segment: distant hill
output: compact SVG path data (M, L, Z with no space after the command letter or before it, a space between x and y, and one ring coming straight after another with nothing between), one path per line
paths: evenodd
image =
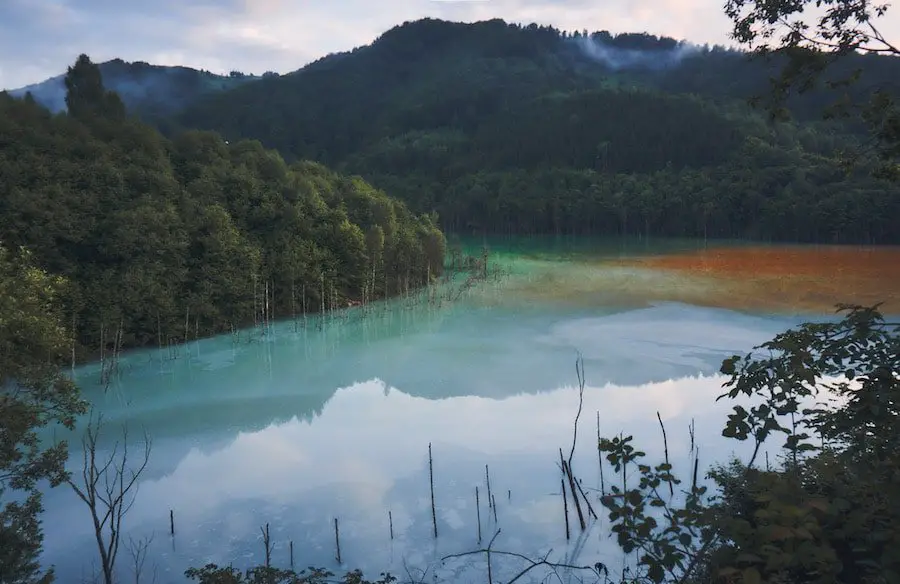
M399 135L415 130L452 127L468 131L493 121L495 115L535 97L583 91L640 88L666 94L690 93L718 103L746 103L752 96L766 92L779 64L751 59L744 53L719 47L699 46L649 34L567 33L536 25L523 27L496 20L468 24L425 19L393 27L370 45L319 60L290 75L209 95L189 106L176 118L183 126L216 129L233 138L252 136L278 149L287 157L311 158L337 164L388 135ZM842 74L861 66L867 73L852 91L863 96L870 88L900 79L900 60L879 56L845 60ZM798 121L820 120L823 109L835 95L821 90L791 100L789 104Z
M106 87L118 93L129 110L145 117L164 115L182 109L201 97L240 86L252 81L260 80L260 76L246 75L237 71L225 76L181 66L166 66L152 65L145 62L125 62L119 58L99 64ZM66 110L65 97L66 91L64 83L65 72L45 81L9 91L13 97L22 97L29 91L36 101L54 112ZM271 77L277 74L266 74Z
M256 138L290 160L312 159L361 176L422 212L438 211L442 226L453 232L665 235L831 242L900 242L900 189L872 178L864 169L848 174L841 169L839 152L859 142L860 128L841 120L822 122L823 108L836 97L835 91L810 91L787 102L794 121L777 125L746 104L751 97L767 92L781 64L720 47L700 46L647 34L565 33L548 26L521 26L496 20L468 24L425 19L393 27L369 45L324 58L295 72L202 97L168 121L176 127L216 130L229 139ZM900 58L860 57L844 59L834 77L862 68L862 78L848 90L863 98L872 88L900 81Z

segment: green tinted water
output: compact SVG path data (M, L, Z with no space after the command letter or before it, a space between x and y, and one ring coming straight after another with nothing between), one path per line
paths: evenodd
M490 240L491 263L504 273L448 303L446 290L385 303L332 316L279 323L264 335L257 330L195 342L181 348L176 356L143 350L123 357L122 375L105 388L98 386L99 366L89 365L77 370L77 379L114 432L117 423L146 428L153 438L153 455L126 525L134 538L155 534L148 565L158 567L158 583L182 582L185 568L211 562L243 568L264 561L259 526L270 524L276 566L288 567L288 543L293 540L296 564L406 574L406 565L444 581L466 582L483 579L484 558L439 561L442 556L478 548L474 488L480 488L482 529L485 540L502 527L494 548L537 556L551 549L556 560L588 565L604 561L613 572L621 567L621 555L609 536L604 515L583 535L577 527L566 542L557 449L569 450L578 402L574 364L577 350L583 354L587 385L574 467L589 491L600 487L595 425L598 411L603 434L634 433L652 457L662 456L655 412L667 422L672 459L686 469L689 422L694 418L705 461L724 460L734 447L718 435L728 403L713 403L721 381L715 375L723 357L761 343L797 320L790 317L732 312L659 301L669 292L692 284L667 273L603 264L604 258L692 249L700 242L616 242L583 239L546 241ZM55 564L63 582L80 581L96 554L88 514L70 492L55 489L47 498L46 561ZM438 539L433 539L427 454L429 442L433 445ZM524 567L519 559L494 559L495 577L510 577ZM486 505L485 464L497 504L497 521ZM334 517L340 519L342 567L335 562ZM175 510L176 536L169 537L169 509ZM127 556L120 564L123 577L130 577ZM388 512L393 518L394 539L390 538ZM484 242L465 242L470 251Z

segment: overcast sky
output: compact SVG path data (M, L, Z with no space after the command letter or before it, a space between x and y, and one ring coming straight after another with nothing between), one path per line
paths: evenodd
M729 23L722 11L723 0L0 0L0 88L10 89L33 83L64 72L80 53L87 53L96 63L118 57L128 61L140 60L163 65L184 65L222 73L235 69L250 73L292 71L321 56L368 43L393 25L427 16L460 21L472 21L498 17L515 22L549 24L565 30L609 30L613 32L648 32L703 43L732 45L728 37Z

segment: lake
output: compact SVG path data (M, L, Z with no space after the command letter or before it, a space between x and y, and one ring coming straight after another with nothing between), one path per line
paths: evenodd
M100 445L109 448L123 422L136 438L143 426L153 438L152 456L134 505L124 520L129 537L152 537L143 581L184 582L183 570L210 562L244 568L265 561L260 527L269 524L275 566L288 567L292 541L296 567L321 566L340 572L360 567L371 578L386 570L406 580L465 582L484 579L484 555L440 561L442 557L481 548L500 530L492 548L579 565L607 564L612 575L622 570L623 557L609 535L607 518L596 498L601 485L596 428L605 436L632 434L654 463L663 460L657 411L666 424L669 449L677 471L689 475L689 426L693 423L702 466L747 454L742 445L719 436L730 402L714 402L723 379L716 374L723 358L746 351L800 321L829 318L836 302L885 303L885 312L900 313L900 250L706 243L693 241L628 241L535 239L490 241L491 264L504 272L450 302L416 296L324 316L277 323L266 332L246 331L190 343L171 353L147 349L123 357L120 375L105 389L98 384L99 365L87 365L75 371L80 386L108 423ZM87 580L97 553L88 511L70 491L59 488L47 493L44 562L55 564L61 583ZM583 355L586 384L573 465L600 518L582 532L570 507L571 539L567 541L560 490L559 449L570 452L578 397L575 360ZM493 556L494 579L508 579L528 565L520 559ZM133 581L131 559L123 544L117 565L124 581ZM433 535L428 446L432 450L437 538ZM80 473L81 452L73 447L70 469ZM496 509L487 507L486 464ZM334 518L338 518L341 564L337 563ZM170 509L174 513L175 536L169 536ZM615 478L607 465L605 483Z

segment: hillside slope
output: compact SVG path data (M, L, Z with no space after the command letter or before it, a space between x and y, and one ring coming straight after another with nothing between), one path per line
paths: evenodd
M101 91L84 91L77 115L53 115L32 100L18 100L0 93L0 243L12 251L24 245L43 269L68 280L66 313L75 330L78 349L87 352L133 346L166 345L280 317L393 295L425 283L443 268L444 238L429 217L416 217L405 206L357 178L344 177L310 161L288 166L279 155L252 141L227 143L210 132L188 132L171 141L149 126L119 115L105 115L108 95ZM78 64L89 72L90 62Z
M130 111L148 117L170 114L184 108L204 96L237 87L251 81L258 81L261 77L234 72L227 76L219 75L186 67L153 65L143 62L125 62L119 58L98 64L106 88L117 93ZM21 98L30 92L36 101L53 112L66 111L65 99L66 91L64 73L39 83L8 91L11 96Z
M804 241L898 241L897 214L900 204L896 187L870 179L862 172L847 176L840 171L836 154L854 141L853 129L836 122L809 123L820 115L827 93L812 93L790 101L798 122L774 126L746 106L746 99L767 89L767 81L777 65L719 48L699 47L647 35L563 34L549 27L511 25L499 20L468 24L426 19L395 27L368 46L320 60L294 73L213 95L192 105L176 117L181 126L214 129L233 139L253 137L289 158L317 160L359 174L422 211L437 210L445 227L456 231L592 233L742 237ZM900 73L899 60L857 60L849 65L874 63L867 84Z

